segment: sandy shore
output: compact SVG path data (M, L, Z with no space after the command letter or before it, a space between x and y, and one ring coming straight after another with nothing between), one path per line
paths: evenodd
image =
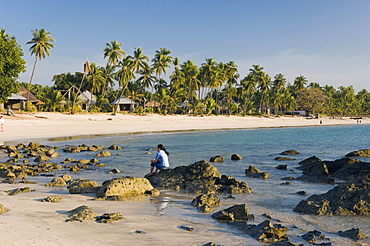
M172 206L161 212L157 205L149 200L145 202L116 202L94 201L94 197L87 195L71 195L66 188L52 188L43 186L46 182L50 182L51 178L37 177L39 184L10 184L0 183L0 204L4 205L9 211L0 215L0 245L201 245L211 242L224 245L263 245L248 236L230 232L217 223L210 225L193 224L182 217L183 211L178 206ZM316 119L307 119L300 117L282 117L276 118L256 117L218 116L195 117L191 116L167 116L153 115L137 116L133 115L87 114L68 115L56 113L33 113L31 114L19 114L15 117L6 116L5 132L0 132L0 142L7 143L25 142L38 139L105 134L139 133L144 132L193 130L226 129L269 127L291 127L320 125L320 121ZM86 205L93 209L98 215L105 213L120 212L126 220L107 224L101 224L94 222L64 222L67 217L67 211L82 205ZM351 124L357 124L356 120L346 119L334 119L322 118L322 125ZM23 193L11 197L3 191L29 186L35 192ZM40 201L44 198L56 194L60 195L64 198L58 203L44 203ZM193 227L195 231L189 232L178 227L185 226ZM369 119L362 119L362 124L370 124ZM136 234L135 230L144 231L144 234ZM1 158L7 160L6 154L1 154ZM195 211L193 216L200 216Z
M5 131L0 133L0 142L29 140L30 139L43 139L47 138L111 134L138 133L164 131L199 130L224 129L260 128L273 127L282 127L315 126L320 125L320 119L323 125L356 124L356 120L347 118L335 119L324 118L316 119L307 119L303 117L250 117L228 116L211 116L197 117L185 115L165 116L153 114L140 116L141 115L128 115L118 114L114 116L110 114L80 114L72 115L56 113L41 113L19 114L16 117L6 116ZM362 119L362 124L369 124L370 119Z

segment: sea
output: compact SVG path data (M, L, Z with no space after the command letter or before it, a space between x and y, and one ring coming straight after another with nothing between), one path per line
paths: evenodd
M293 212L294 207L302 200L312 195L325 193L335 186L330 184L320 184L291 180L292 185L282 185L286 181L280 179L286 177L301 177L301 171L297 169L298 162L313 156L330 161L342 158L351 151L370 148L370 124L364 124L347 125L304 127L291 127L227 130L191 131L114 135L98 135L45 139L28 139L21 142L26 144L32 141L50 146L61 147L58 151L59 157L52 159L57 163L69 157L76 159L93 159L96 152L65 153L61 150L68 145L97 145L107 148L113 144L120 146L123 150L110 150L112 156L98 158L99 162L104 163L106 167L100 167L95 170L85 170L79 173L72 174L73 178L91 179L100 183L113 178L121 176L144 177L149 171L150 159L154 158L157 144L163 144L170 153L169 159L171 167L188 165L201 160L207 160L218 155L223 156L225 161L221 163L212 163L221 173L246 182L252 190L252 194L235 194L230 197L220 193L221 206L213 211L227 208L236 204L247 204L250 213L255 215L255 220L247 223L252 224L258 224L270 217L272 224L280 224L289 228L288 235L291 242L309 244L300 237L310 231L318 230L326 237L322 239L317 239L316 243L330 242L334 245L370 245L370 238L356 241L338 236L338 232L354 228L358 228L366 235L370 237L370 216L324 216L304 215ZM166 190L162 190L161 196L157 198L147 198L158 210L157 216L171 216L196 227L200 225L205 226L219 227L225 235L241 236L238 245L244 245L243 240L251 237L229 225L221 223L211 218L211 214L203 214L190 205L196 195ZM247 177L244 172L251 164L264 172L270 173L270 179L259 179ZM288 157L296 159L292 161L277 161L274 157L281 156L281 152L292 149L297 150L301 154ZM244 158L237 161L231 160L231 154L239 154ZM288 165L287 170L279 170L275 168L280 164ZM49 177L42 176L33 178L44 183ZM4 154L0 154L0 163L8 158ZM108 172L116 168L122 173L113 174ZM298 195L297 191L305 191L307 195ZM365 162L370 162L370 158L360 158ZM20 142L9 142L4 144L15 144ZM264 245L256 241L255 245Z

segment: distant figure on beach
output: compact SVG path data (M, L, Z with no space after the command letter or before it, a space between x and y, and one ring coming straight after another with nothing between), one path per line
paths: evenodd
M160 170L164 170L169 168L169 161L168 159L169 153L166 149L162 144L158 144L157 147L157 153L154 160L153 158L151 161L150 173L147 175L152 175L156 173Z
M2 116L0 116L0 132L4 132L5 118Z
M322 124L322 120L320 120L320 124Z

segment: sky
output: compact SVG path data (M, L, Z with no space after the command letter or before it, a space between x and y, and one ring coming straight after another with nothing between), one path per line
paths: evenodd
M235 61L242 79L248 74L253 65L260 65L272 78L279 73L283 73L291 85L295 78L303 74L311 82L334 86L337 90L341 86L353 86L357 92L362 89L370 90L370 1L366 0L224 0L138 0L134 1L118 0L77 0L51 0L47 1L11 0L0 0L0 28L4 27L7 33L14 36L23 49L27 68L25 73L20 74L19 82L29 82L35 57L30 55L28 42L33 38L32 30L45 28L56 41L50 56L38 62L33 80L37 84L52 86L53 75L70 72L83 72L83 65L86 59L104 67L107 61L103 55L106 44L114 40L123 43L122 49L130 56L136 47L141 47L144 53L152 59L157 49L164 48L169 49L174 57L178 57L181 63L191 59L198 67L208 58L214 58L216 62L224 62ZM167 76L171 73L169 68Z

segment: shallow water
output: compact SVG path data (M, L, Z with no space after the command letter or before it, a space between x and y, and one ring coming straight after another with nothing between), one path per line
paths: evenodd
M190 164L200 160L209 160L211 156L222 155L226 162L213 164L221 173L232 176L239 180L246 181L252 189L252 194L234 195L235 199L226 199L227 195L220 195L222 202L221 209L237 204L246 203L249 207L249 212L256 216L256 220L249 223L257 224L267 219L261 215L266 213L290 229L288 233L292 242L303 242L299 236L311 230L319 230L329 237L334 245L355 245L370 244L370 240L366 239L357 243L340 237L335 234L340 230L346 230L359 227L364 234L370 236L370 217L363 216L333 217L300 215L293 212L293 208L302 200L313 194L321 194L334 187L333 185L308 183L292 180L293 185L280 185L284 181L279 179L288 176L297 177L301 175L300 171L296 169L298 162L312 156L316 156L323 160L332 160L339 159L349 152L370 147L370 125L345 125L337 126L302 127L240 130L188 132L174 133L157 133L137 135L120 135L98 136L90 138L74 138L63 141L59 139L35 140L43 144L62 147L82 144L91 145L95 144L105 147L115 144L122 147L122 150L110 151L113 156L97 159L108 166L92 171L85 171L72 176L76 178L92 179L100 182L120 176L132 176L143 177L149 170L149 160L154 157L156 144L163 143L170 153L170 162L172 167ZM190 206L190 202L195 196L166 191L160 198L151 200L154 206L158 207L158 216L173 216L190 223L218 226L230 233L240 233L231 228L211 219L209 214L202 214ZM245 169L252 164L262 171L271 173L270 179L264 180L245 177ZM64 153L59 149L60 156L52 161L59 162L68 157L76 159L93 159L95 152L84 152L72 154ZM281 162L274 159L281 152L290 149L298 150L301 154L297 156L290 156L298 160ZM239 154L245 158L238 161L231 161L230 156L235 153ZM281 164L288 164L288 171L278 170L275 167ZM122 174L107 174L113 167L121 170ZM308 196L300 196L294 193L302 190L306 191ZM36 177L41 181L47 181L51 179L46 177ZM0 155L0 162L6 159L5 155ZM370 158L362 158L363 161L370 162Z

